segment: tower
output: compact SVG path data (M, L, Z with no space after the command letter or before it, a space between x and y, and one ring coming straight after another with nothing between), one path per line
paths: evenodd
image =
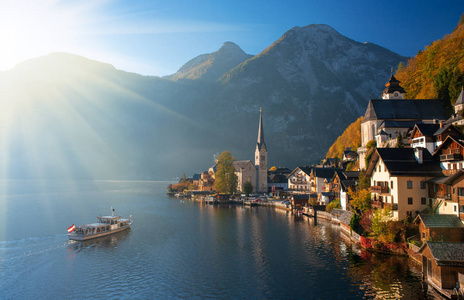
M388 82L385 85L386 87L381 96L382 99L404 99L406 92L403 87L400 86L400 81L395 78L393 74L393 70L392 68L392 73L390 78Z
M256 179L257 186L255 187L255 191L261 193L267 193L268 189L267 174L267 148L264 139L263 125L262 118L262 108L260 108L260 116L259 125L258 136L255 153L255 165L257 172L257 181Z

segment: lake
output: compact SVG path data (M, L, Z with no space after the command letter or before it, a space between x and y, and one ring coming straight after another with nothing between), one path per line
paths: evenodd
M440 299L438 295L422 281L419 266L405 257L377 255L362 251L341 234L338 226L320 220L316 226L311 218L295 216L285 211L262 207L245 207L230 205L210 205L166 197L167 182L79 181L0 181L0 299L53 299L124 298L147 299L196 298L364 299ZM115 208L117 214L135 220L131 230L87 242L68 241L66 229L74 223L78 226L96 221L96 216L110 214L110 207Z

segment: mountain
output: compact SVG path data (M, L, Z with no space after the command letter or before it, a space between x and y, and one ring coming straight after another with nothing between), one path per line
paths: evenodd
M174 74L167 77L173 80L186 79L190 79L194 80L199 79L211 81L216 81L225 73L253 56L245 53L241 48L232 42L225 42L219 50L213 53L201 55L191 60L185 64Z
M391 67L406 59L381 47L368 43L359 43L345 37L325 24L293 28L272 45L256 56L246 55L236 44L226 43L216 52L198 57L185 64L177 73L165 78L139 75L118 70L111 65L64 53L55 53L25 62L10 71L0 72L0 135L2 142L0 161L3 167L0 178L85 179L167 179L184 174L188 175L206 170L213 164L213 156L225 150L229 151L239 160L253 158L258 129L259 107L263 107L263 119L269 156L269 165L293 167L316 162L323 157L333 140L342 133L345 127L364 111L370 95L378 95L389 76Z
M278 40L261 53L239 65L221 77L220 81L223 86L223 92L219 98L221 110L219 120L228 123L237 135L235 139L245 135L248 130L240 124L250 124L250 112L257 111L261 105L265 114L269 148L269 159L286 162L287 166L294 166L314 163L323 158L334 139L340 135L347 126L363 113L370 97L379 95L390 75L391 67L408 59L371 43L360 43L343 36L328 25L311 25L304 27L296 27L288 31Z

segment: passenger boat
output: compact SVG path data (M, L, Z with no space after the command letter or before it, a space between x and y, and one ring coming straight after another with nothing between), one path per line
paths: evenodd
M114 209L110 209L112 210L112 216L103 216L97 217L98 222L76 227L74 225L67 229L69 233L68 236L69 240L83 241L104 236L116 233L128 229L132 225L133 221L130 219L124 219L119 216L114 216Z

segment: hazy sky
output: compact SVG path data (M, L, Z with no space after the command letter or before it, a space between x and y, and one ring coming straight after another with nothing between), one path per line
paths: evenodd
M10 69L21 61L53 52L69 52L112 64L117 68L146 75L167 75L173 73L189 60L201 54L210 53L219 49L225 41L233 41L249 54L258 54L292 27L314 24L328 24L342 34L359 42L369 41L406 56L413 56L426 45L452 31L464 10L464 0L379 1L315 0L256 1L180 0L145 1L139 0L121 1L105 0L0 0L0 70Z

